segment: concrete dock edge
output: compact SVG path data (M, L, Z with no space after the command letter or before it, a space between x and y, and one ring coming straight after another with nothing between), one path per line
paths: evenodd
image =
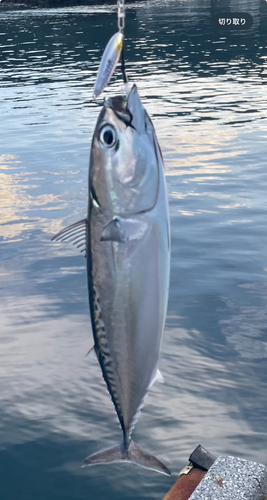
M267 470L265 466L261 464L236 457L226 456L219 456L189 498L189 500L267 500Z

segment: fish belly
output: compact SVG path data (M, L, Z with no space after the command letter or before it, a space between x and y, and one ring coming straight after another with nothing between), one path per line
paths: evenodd
M158 361L165 319L167 303L169 272L167 230L163 234L157 221L152 218L146 232L142 237L124 242L101 241L101 236L105 222L102 216L91 217L91 277L93 285L93 292L97 298L97 304L96 313L101 315L102 328L99 335L94 331L96 343L100 352L102 361L101 365L105 379L109 380L109 390L123 419L125 429L129 434L136 413L141 405L156 369Z

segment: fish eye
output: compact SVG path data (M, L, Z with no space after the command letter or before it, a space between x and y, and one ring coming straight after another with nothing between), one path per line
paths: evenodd
M100 137L99 135L100 141L105 147L112 148L117 142L117 135L115 130L112 126L108 125L105 125L100 131Z

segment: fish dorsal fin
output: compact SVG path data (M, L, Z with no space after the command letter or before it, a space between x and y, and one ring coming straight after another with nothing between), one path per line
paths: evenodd
M90 362L90 364L98 365L99 366L98 360L95 348L95 344L87 353L85 356L86 361Z
M119 218L114 218L111 222L107 224L102 233L101 240L102 241L112 241L116 242L125 243L126 241L126 235L121 222Z
M86 240L87 222L87 218L77 222L65 228L54 236L51 241L71 243L77 247L81 252L85 252L86 257Z

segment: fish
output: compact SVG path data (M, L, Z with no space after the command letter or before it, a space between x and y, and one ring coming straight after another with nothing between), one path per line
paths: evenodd
M121 31L119 31L113 35L109 41L106 47L102 57L93 91L93 97L95 98L99 96L102 92L108 83L115 70L121 54L123 46L123 35Z
M88 188L89 192L87 217L58 233L52 240L72 242L86 255L89 299L95 353L98 360L122 430L122 441L119 445L94 453L85 460L84 464L89 465L128 462L169 475L170 471L159 459L141 449L132 439L132 432L148 391L156 380L162 381L162 376L157 367L159 359L168 301L170 265L170 235L168 201L162 155L153 125L140 99L136 85L133 85L127 98L121 95L109 98L104 104L99 116L93 136L90 156Z

